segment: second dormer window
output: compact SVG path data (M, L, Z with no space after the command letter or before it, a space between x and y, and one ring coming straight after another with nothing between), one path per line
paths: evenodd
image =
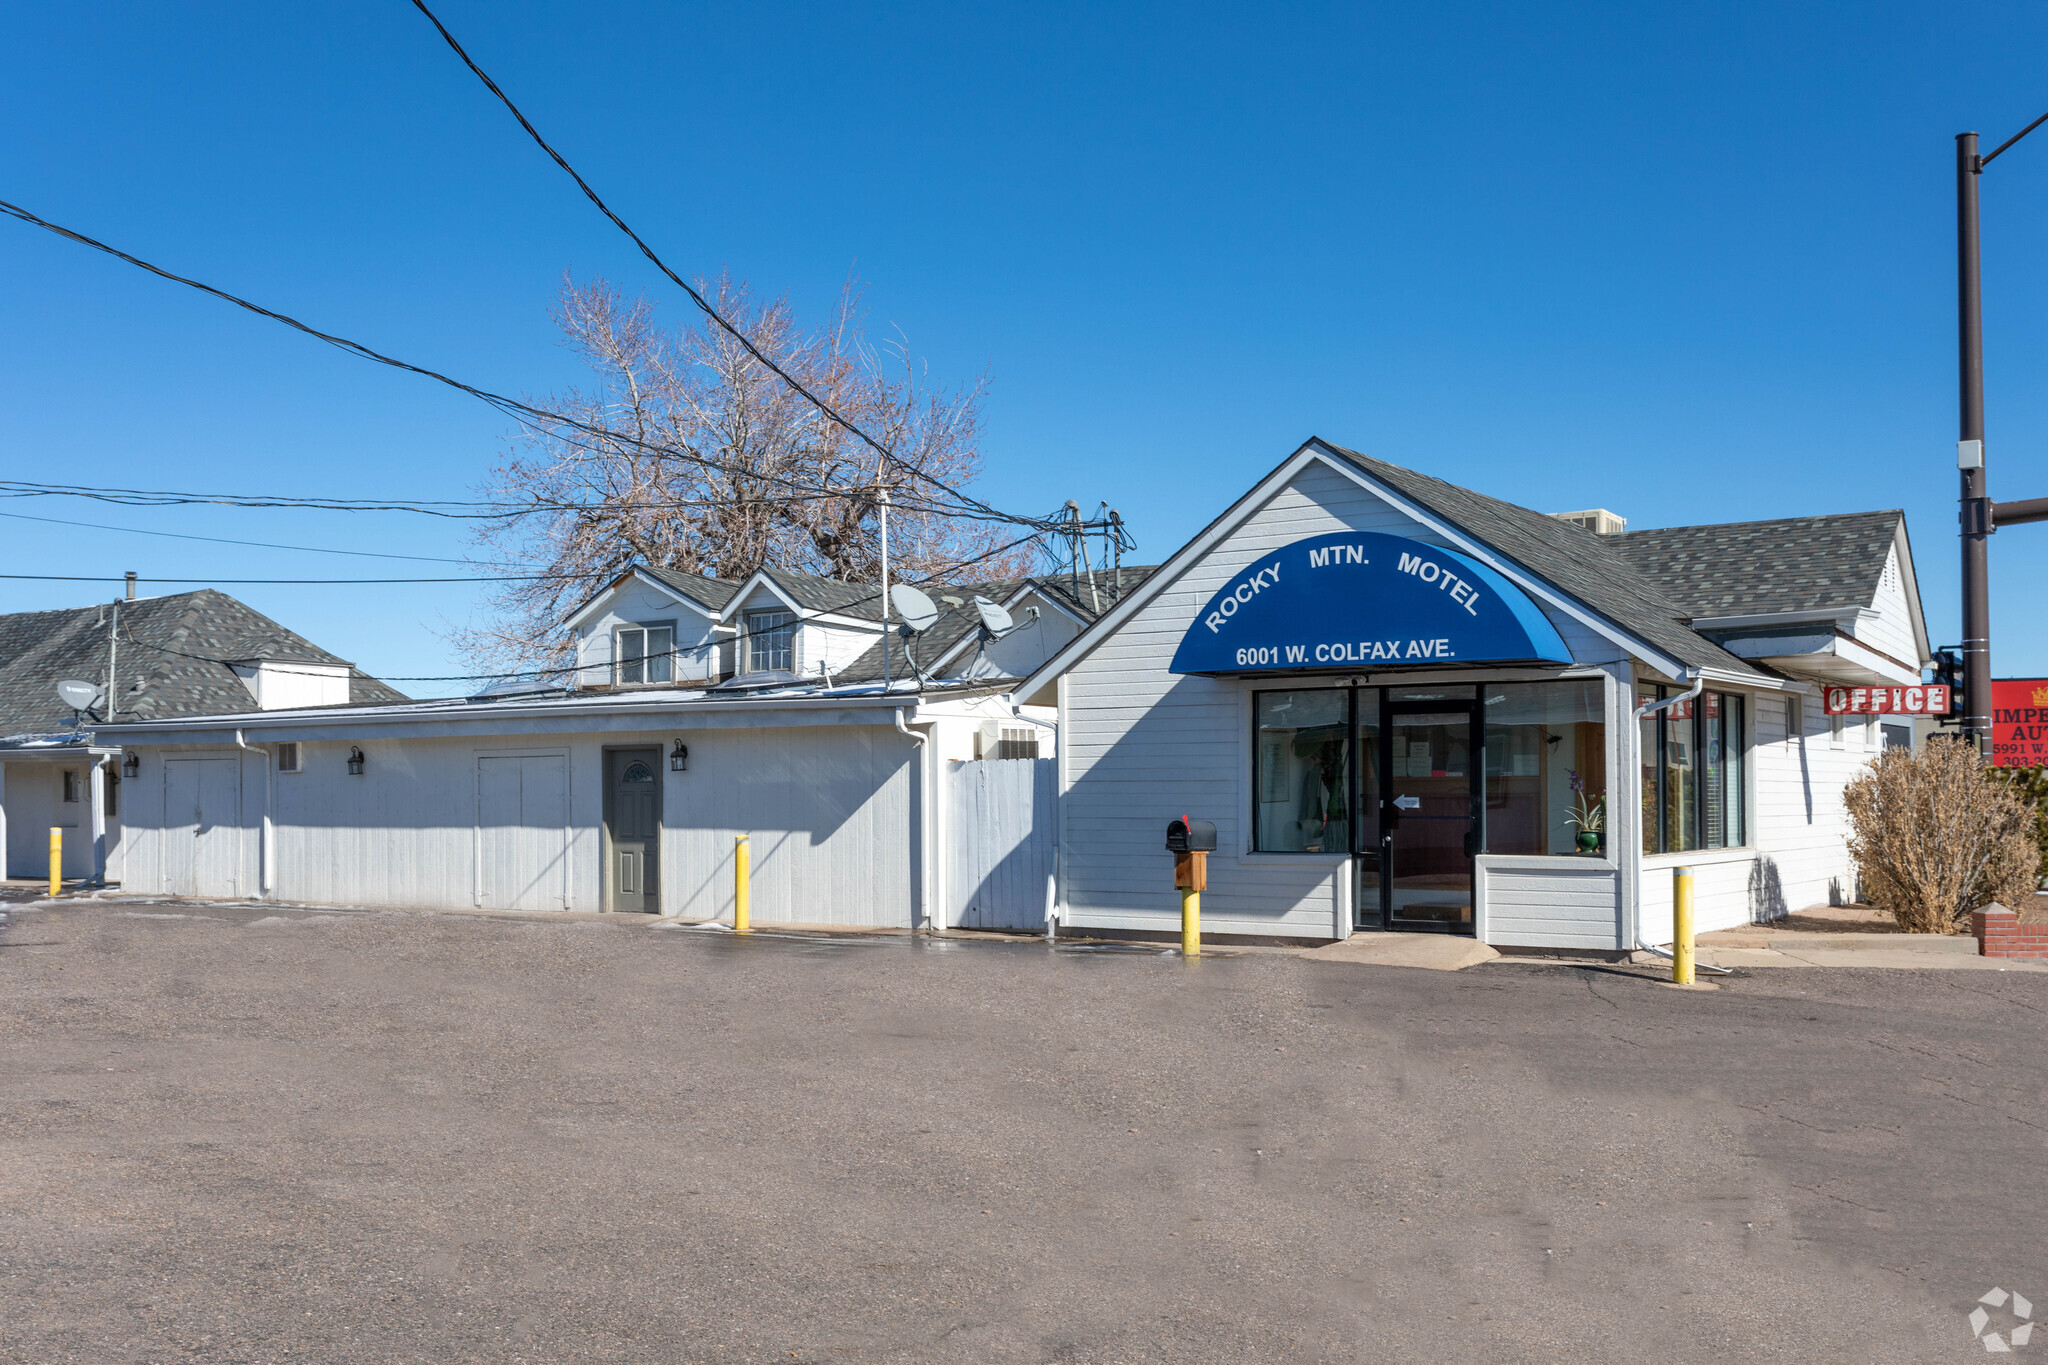
M615 679L618 685L668 684L674 677L674 632L671 626L637 626L618 629L616 634Z
M747 613L746 619L748 664L746 672L775 670L793 672L795 616L791 612L767 611Z

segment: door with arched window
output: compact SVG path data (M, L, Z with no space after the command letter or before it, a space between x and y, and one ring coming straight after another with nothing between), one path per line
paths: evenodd
M614 912L657 913L659 908L659 848L661 824L661 754L659 748L606 750L605 826L606 906Z

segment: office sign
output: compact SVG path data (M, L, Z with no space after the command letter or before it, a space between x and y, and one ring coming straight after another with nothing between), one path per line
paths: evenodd
M1993 679L1992 684L1993 720L1992 731L1994 767L2048 767L2048 679Z
M1825 713L1831 715L1856 714L1891 714L1947 716L1951 709L1951 689L1944 685L1855 687L1829 685L1824 692Z
M1321 668L1397 668L1450 663L1517 661L1570 662L1570 655L1556 630L1527 596L1500 575L1463 554L1402 537L1370 532L1337 532L1299 540L1257 558L1208 600L1184 635L1170 667L1175 673L1228 673Z

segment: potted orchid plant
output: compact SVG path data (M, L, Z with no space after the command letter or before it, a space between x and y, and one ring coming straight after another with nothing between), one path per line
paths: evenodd
M1570 788L1574 795L1573 804L1565 819L1576 829L1576 847L1582 853L1592 854L1599 851L1605 828L1604 794L1589 793L1580 774L1574 769L1568 771Z

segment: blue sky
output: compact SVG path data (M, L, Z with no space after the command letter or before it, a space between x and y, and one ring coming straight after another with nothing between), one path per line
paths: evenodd
M983 497L1023 511L1108 499L1134 529L1145 561L1163 557L1311 433L1546 511L1605 505L1640 527L1905 507L1936 643L1956 637L1953 133L1978 128L1992 144L2048 108L2048 9L2017 5L573 6L442 0L440 15L598 188L680 269L732 272L818 317L850 270L868 280L872 328L902 327L939 378L991 377ZM506 392L540 395L576 380L545 313L565 270L684 306L528 141L403 0L362 4L9 6L0 66L0 198L368 344ZM465 497L506 446L507 421L476 401L367 364L24 226L0 222L0 441L15 477L95 484L346 496ZM1984 182L1988 439L1994 497L2048 496L2048 129L1995 164ZM230 591L371 670L398 676L466 671L440 632L478 609L473 587L233 587ZM208 545L0 518L0 571L209 579L386 576L404 563ZM461 527L394 515L128 508L45 498L0 510L128 527L423 555L461 555ZM2038 590L2048 572L2048 525L1993 539L1994 669L2048 675ZM0 582L5 610L91 601L93 585Z

